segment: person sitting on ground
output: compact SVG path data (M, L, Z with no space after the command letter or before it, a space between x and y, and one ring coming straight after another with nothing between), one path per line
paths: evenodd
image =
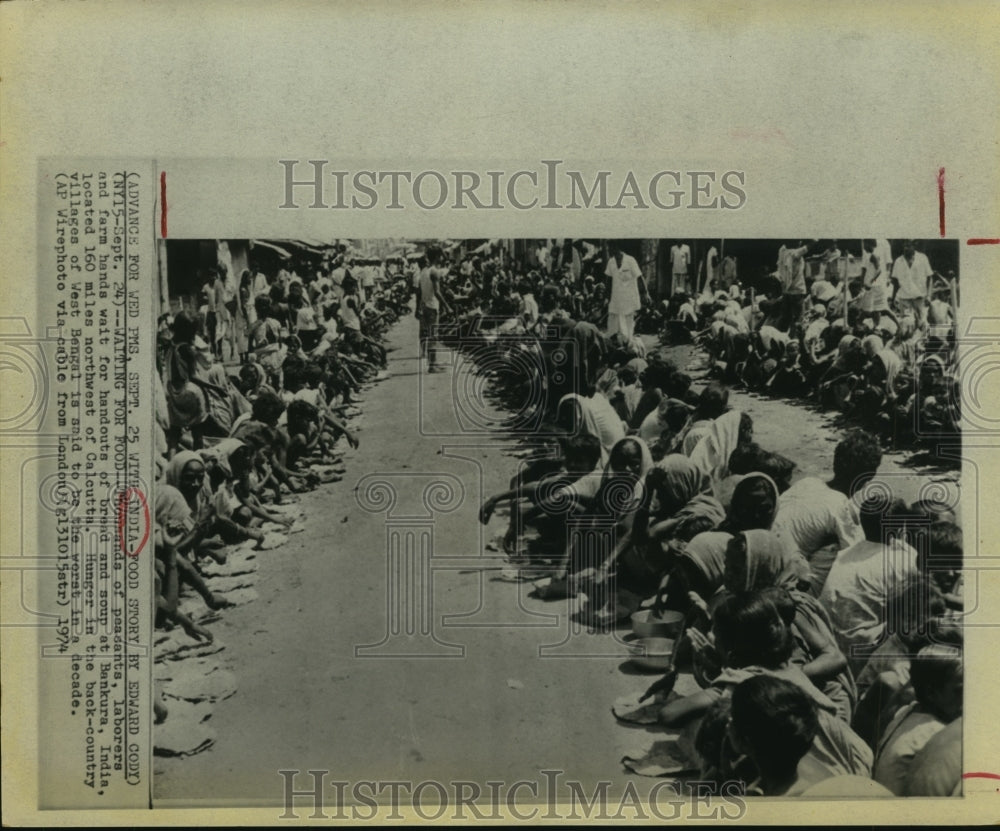
M535 481L527 482L516 481L515 487L486 499L478 513L481 524L487 524L498 506L504 502L510 502L510 518L504 538L504 547L509 552L515 551L517 539L527 524L532 523L540 526L541 536L561 551L565 551L565 515L569 506L562 502L563 496L575 500L580 509L586 508L586 495L591 489L587 484L577 491L562 492L581 479L589 477L598 483L601 475L599 467L601 448L599 440L591 435L583 434L561 439L562 469L545 474Z
M285 465L288 444L287 433L278 429L278 422L285 409L285 404L277 394L272 391L262 391L253 403L250 417L235 425L231 437L258 446L262 436L266 444L263 450L264 459L269 467L268 483L275 496L275 505L281 502L281 486L285 485L292 493L299 493L307 490L306 483L298 476L289 471Z
M871 773L872 751L836 714L837 706L809 680L800 667L791 663L794 647L793 634L770 598L759 593L742 593L726 596L715 611L711 636L707 637L695 628L688 631L696 651L714 648L722 660L722 670L709 686L696 693L666 703L659 712L659 723L669 727L676 727L702 717L717 699L732 696L738 686L754 676L770 676L788 681L810 698L817 708L818 729L809 748L810 760L828 776L844 774L866 776ZM657 695L659 680L647 690L646 695Z
M733 753L744 754L751 761L757 777L747 786L747 795L776 796L855 796L891 796L890 792L867 777L847 774L833 775L810 754L821 728L819 710L810 696L793 683L778 677L759 675L745 681L733 689L728 737Z
M952 521L942 520L933 523L929 529L929 545L918 547L917 570L924 576L941 592L943 600L949 608L960 611L964 608L962 592L963 545L962 528Z
M722 416L728 409L729 389L724 385L717 382L711 382L702 390L696 407L690 418L689 426L683 433L681 451L688 457L698 443L709 431L714 420Z
M837 552L863 540L864 536L857 519L857 509L852 499L876 474L882 459L882 451L877 439L865 431L853 429L840 441L834 451L833 477L828 483L814 477L800 479L781 495L773 529L788 544L793 546L808 560L813 571L813 590L818 596Z
M735 535L730 541L726 554L724 588L729 593L760 592L773 602L793 634L794 646L791 662L801 667L805 675L836 704L838 717L849 724L858 698L857 689L846 658L839 648L830 618L816 598L799 589L803 574L802 563L790 559L772 533L762 530L749 530ZM711 603L718 606L718 593Z
M911 681L916 700L899 710L880 738L876 755L874 778L898 797L908 793L911 768L914 757L933 736L962 715L963 701L963 676L962 651L954 646L934 644L921 649L911 663Z
M865 538L841 551L834 560L818 598L830 615L842 649L847 656L854 672L860 672L876 647L883 639L886 629L885 607L888 599L909 581L918 577L917 552L902 539L902 534L894 535L890 530L894 519L905 516L905 504L898 500L887 504L883 494L873 494L863 502L860 509L860 526Z
M595 529L595 536L583 531L572 538L563 559L562 567L557 570L550 584L537 592L543 598L574 597L581 592L587 593L591 613L601 613L614 598L609 598L604 591L609 576L616 564L616 559L631 543L631 531L636 511L640 508L645 478L653 464L648 448L642 440L635 437L625 437L616 443L600 477L585 475L570 485L553 492L549 503L565 505L567 510L574 504L586 505L586 510L576 517L575 524L581 530L587 525ZM615 531L609 536L602 532L613 527Z
M920 649L933 643L946 643L962 646L960 623L945 618L946 606L940 593L932 583L920 576L899 587L888 599L885 609L886 634L857 675L859 702L851 726L874 748L883 725L887 724L898 709L913 699L910 684L910 662Z

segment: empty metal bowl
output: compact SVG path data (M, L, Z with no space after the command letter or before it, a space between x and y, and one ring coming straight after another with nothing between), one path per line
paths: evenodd
M632 630L638 638L675 638L679 633L685 616L680 612L674 611L663 611L657 616L652 609L643 609L631 615Z
M648 638L641 638L629 644L628 648L631 656L635 663L644 668L651 670L666 671L669 667L674 644L674 640L669 638L650 637Z

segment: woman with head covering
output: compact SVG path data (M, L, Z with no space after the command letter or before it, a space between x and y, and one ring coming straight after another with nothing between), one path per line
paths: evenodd
M155 492L154 508L155 594L157 626L165 619L181 626L188 635L196 640L212 641L212 633L197 624L179 610L179 586L182 578L189 578L194 570L177 550L187 545L194 528L187 502L178 490L168 485L157 485ZM209 591L195 571L196 580L192 584L198 590ZM208 592L207 601L212 595Z
M711 382L700 392L696 407L690 418L688 423L677 439L681 452L689 456L703 437L709 433L713 422L727 412L729 391L725 385L718 382Z
M884 347L883 342L880 336L876 334L868 334L863 338L861 343L862 351L866 360L872 360Z
M207 466L202 455L193 451L181 451L169 461L165 474L166 483L175 488L183 495L191 511L195 525L203 529L202 536L207 537L218 534L224 542L230 544L252 539L260 543L264 537L262 532L245 526L232 518L233 503L225 500L219 500L213 490L207 474ZM209 548L208 553L218 558L213 549ZM220 503L228 514L219 512ZM226 560L223 554L221 561Z
M729 474L728 463L733 452L740 446L747 444L753 440L753 422L749 414L736 410L732 410L715 419L689 454L692 461L709 477L714 495L718 497L722 490L722 484Z
M654 464L646 478L640 505L635 514L631 532L631 548L622 554L618 572L619 584L641 600L656 594L657 588L675 564L675 549L702 533L716 528L726 518L723 508L709 492L709 481L703 472L686 457L680 454L670 454Z
M602 448L602 465L607 464L611 450L616 443L625 437L626 431L621 419L603 392L599 390L593 396L588 398L577 393L566 394L560 401L557 416L557 424L563 429L572 434L584 433L595 436L600 440ZM604 391L612 389L611 380L603 376L601 380Z
M744 477L734 488L726 520L715 530L701 533L692 538L679 554L674 572L662 583L657 600L658 607L673 608L689 608L693 605L707 612L707 603L723 586L727 550L734 534L753 529L769 529L777 513L779 494L777 486L769 476L759 473L751 473Z
M655 456L661 457L675 444L680 433L687 425L693 411L691 407L683 401L664 395L657 406L644 419L638 429L638 435L650 446L651 450L656 449Z
M725 520L725 511L719 502L711 494L711 483L705 472L690 459L682 454L669 454L655 464L647 477L647 488L654 500L649 508L650 523L648 530L649 539L654 542L665 540L682 528L691 528L695 519L700 518L710 524L710 528L716 527ZM685 538L690 539L695 533Z
M800 666L805 675L836 704L838 716L849 724L857 701L857 689L846 658L839 648L828 613L815 597L798 589L804 580L808 582L809 566L801 556L791 556L781 541L770 531L752 529L733 536L726 552L724 579L725 589L732 593L748 591L768 593L790 627L795 641L791 662Z

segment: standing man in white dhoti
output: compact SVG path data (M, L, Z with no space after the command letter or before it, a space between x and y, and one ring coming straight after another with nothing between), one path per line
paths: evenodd
M679 292L683 292L690 296L692 292L689 274L691 259L691 249L686 243L678 242L671 247L670 254L672 278L670 292L671 296Z
M649 298L641 270L635 258L623 252L619 241L615 240L609 243L610 255L604 274L611 279L611 291L608 312L608 324L607 333L610 336L620 331L629 341L634 335L634 315L641 307L643 301L649 303Z

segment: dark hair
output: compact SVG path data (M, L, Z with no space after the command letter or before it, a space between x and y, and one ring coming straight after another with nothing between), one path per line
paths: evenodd
M923 648L910 662L910 674L915 698L922 707L932 707L934 695L947 680L962 671L962 650L950 645L932 645Z
M883 527L885 520L892 517L900 517L908 515L905 503L899 498L887 500L884 494L876 493L866 497L859 508L860 524L866 540L873 542L885 542Z
M869 481L877 471L882 459L882 451L878 439L869 432L859 429L852 429L835 447L833 466L835 478L855 490Z
M714 419L725 413L728 407L729 390L726 386L718 382L711 382L703 389L698 398L697 413L699 418L706 419Z
M899 636L904 643L921 645L931 642L930 621L946 612L946 605L940 592L932 582L921 577L914 577L899 586L886 598L884 616L887 634Z
M254 419L269 425L275 423L285 409L285 404L282 400L276 393L264 390L259 394L252 404L252 414Z
M936 521L931 524L928 530L926 546L921 546L915 539L911 542L918 550L918 570L925 575L938 571L957 571L963 567L963 536L961 527L955 523L947 521Z
M270 316L272 309L272 304L270 298L264 295L258 295L254 300L254 307L258 318L262 320Z
M793 649L793 640L790 630L771 599L759 592L742 592L728 595L716 609L713 624L717 642L728 654L728 660L734 667L758 666L773 669L790 659Z
M672 372L663 385L663 390L669 397L683 400L690 388L692 380L686 373L680 372Z
M741 412L740 417L738 431L737 445L751 443L753 438L753 418L746 412Z
M795 600L785 586L770 586L760 589L757 593L760 599L770 601L774 606L782 620L787 626L791 627L795 621L797 610Z
M658 356L654 356L647 365L643 375L643 383L655 389L662 389L670 386L673 376L677 374L677 368L674 363Z
M619 368L617 372L619 380L622 385L629 386L635 383L637 375L633 368L626 365Z
M734 731L741 741L747 745L746 749L762 774L770 778L787 779L793 775L801 759L809 750L819 730L819 720L816 705L806 693L790 681L767 675L760 675L746 680L735 687L732 694L731 717Z
M707 516L701 515L692 515L680 521L675 527L672 534L673 537L684 541L689 541L699 534L705 532L714 530L716 526L716 521Z
M727 698L717 700L711 705L699 724L694 739L694 747L702 762L702 771L709 769L715 769L720 766L725 745L727 728L730 720L731 700Z
M288 405L287 416L287 421L290 428L296 427L319 421L319 411L315 406L303 400L298 399L293 401Z
M611 463L612 458L619 459L624 452L626 447L634 447L637 452L641 452L641 446L637 437L633 436L629 436L620 440L611 450L609 458L609 466L613 467Z
M730 456L728 463L729 473L734 474L747 474L756 472L768 475L776 484L780 494L789 488L791 477L796 467L795 462L780 454L767 451L754 442L748 442L737 446Z
M595 436L588 434L579 434L579 435L561 438L561 446L564 458L568 460L574 458L579 460L586 464L589 463L589 468L594 469L600 460L602 447L599 439Z
M299 391L302 387L304 383L304 379L301 365L296 364L291 364L284 369L283 376L284 388L289 392L294 393Z
M171 328L173 336L173 340L177 343L191 343L198 332L199 326L198 317L185 310L181 310L174 318Z
M961 527L955 523L943 520L934 522L930 527L930 555L932 560L942 557L952 561L957 560L959 568L963 557L963 536Z
M945 519L947 515L954 518L954 511L953 507L942 501L931 499L919 499L910 505L909 512L916 516L924 518L931 522L937 522Z

